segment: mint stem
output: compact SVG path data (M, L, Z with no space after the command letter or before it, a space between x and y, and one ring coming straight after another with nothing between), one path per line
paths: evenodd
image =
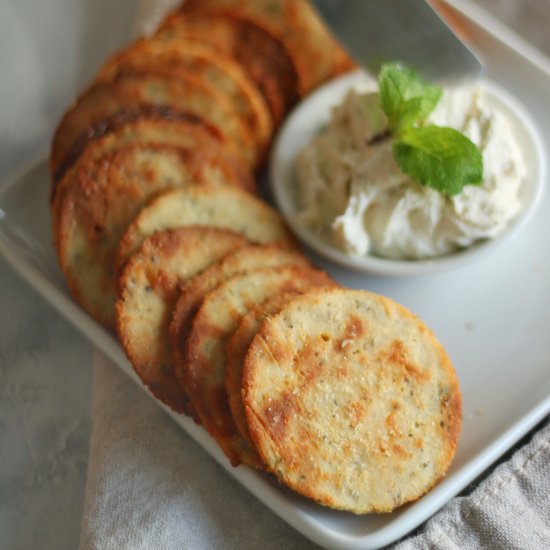
M367 139L367 144L370 145L374 145L384 141L392 137L392 132L388 129L384 131L375 135L368 140Z

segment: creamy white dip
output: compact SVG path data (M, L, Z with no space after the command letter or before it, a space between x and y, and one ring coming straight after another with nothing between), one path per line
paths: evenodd
M503 231L521 210L520 190L526 174L526 168L511 126L504 113L498 111L485 99L482 87L468 87L445 92L437 107L428 118L428 123L455 128L471 139L480 148L484 163L484 176L482 185L468 185L457 195L450 197L416 183L399 169L393 157L391 140L368 143L384 129L385 120L375 118L369 104L377 101L377 94L350 92L341 105L333 109L330 122L299 154L297 164L299 221L321 233L349 255L365 255L369 253L397 259L415 259L439 256L470 245L479 240L494 237Z

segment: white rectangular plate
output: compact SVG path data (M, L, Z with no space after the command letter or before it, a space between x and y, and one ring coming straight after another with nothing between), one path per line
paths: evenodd
M548 243L550 232L550 194L546 193L538 212L518 236L478 263L449 273L412 279L387 279L355 274L315 260L344 285L372 290L390 296L413 310L431 326L447 349L456 367L464 398L464 424L456 457L446 478L422 499L391 514L358 516L322 508L279 487L267 477L245 467L232 468L208 435L188 419L166 410L182 426L221 464L263 502L299 531L319 544L333 548L376 548L390 543L415 528L463 488L550 411L550 247ZM142 387L115 339L72 302L67 292L52 249L48 200L49 181L46 163L43 161L2 187L0 195L0 251L21 275ZM539 125L545 141L545 155L550 156L550 63L506 29L468 3L455 1L453 5L459 10L475 48L483 56L488 76L507 88L523 102Z

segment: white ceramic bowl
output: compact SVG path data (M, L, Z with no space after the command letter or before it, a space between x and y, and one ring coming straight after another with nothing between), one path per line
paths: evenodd
M395 260L372 255L360 256L350 256L323 239L311 229L297 220L298 209L295 194L295 163L298 152L309 142L319 129L329 121L331 108L340 103L350 88L372 88L373 83L365 73L358 71L340 77L323 86L300 103L290 115L276 137L270 160L270 183L274 199L280 211L293 231L305 244L328 259L353 269L384 275L419 275L443 271L464 265L489 253L521 229L534 212L541 199L546 166L541 137L527 110L510 94L492 82L484 79L482 83L488 99L500 110L506 113L514 129L515 135L523 153L527 169L527 174L522 197L524 207L521 213L502 234L495 238L482 241L465 249L447 255L425 260Z

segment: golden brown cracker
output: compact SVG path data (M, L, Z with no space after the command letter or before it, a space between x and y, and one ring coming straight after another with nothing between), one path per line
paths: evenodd
M77 301L95 318L107 326L114 328L114 305L116 297L116 257L120 241L129 224L148 200L160 192L172 188L207 184L211 188L213 178L222 185L231 185L231 181L226 179L223 171L218 170L215 158L206 162L201 157L198 163L194 151L176 147L129 145L108 155L81 166L72 181L58 198L58 215L56 219L55 238L60 264L70 290Z
M112 82L94 84L83 93L76 102L64 115L55 132L50 153L50 172L56 174L72 147L99 122L116 114L119 110L147 105L151 106L168 107L177 112L187 112L203 119L215 128L224 139L224 143L247 169L255 166L257 151L251 146L249 134L243 122L234 111L223 96L199 80L181 75L175 76L159 69L153 72L122 74Z
M243 377L243 401L252 438L264 463L290 488L324 505L356 513L387 512L424 494L443 476L455 452L461 421L461 398L456 376L448 356L426 325L402 306L386 298L368 292L334 288L309 291L295 298L277 314L267 320L254 338L246 356Z
M294 242L281 216L270 206L260 199L238 188L202 186L163 193L148 204L139 214L128 228L120 243L118 264L122 265L144 239L159 230L188 225L210 225L224 227L242 233L253 242L264 243L277 241L290 243Z
M114 153L118 150L130 146L163 146L178 147L193 151L189 159L192 165L202 164L204 168L204 178L209 180L213 185L227 183L256 193L256 183L249 173L245 171L200 122L191 120L187 117L166 118L147 115L140 113L128 114L127 118L114 120L104 133L89 142L74 165L70 166L59 182L53 182L51 190L51 214L55 240L60 206L63 202L62 196L67 188L84 173L93 173L97 164L101 163L101 158Z
M299 290L292 292L276 294L255 307L243 317L238 327L228 340L225 351L226 356L225 375L225 385L230 411L235 424L242 437L247 441L250 447L254 447L248 428L245 411L242 402L242 376L245 357L251 342L265 320L282 309Z
M109 152L113 152L119 147L131 144L140 144L173 145L203 151L218 158L219 164L224 163L228 170L232 170L238 178L243 181L243 186L252 192L256 192L256 184L249 171L244 170L223 144L219 132L200 118L189 113L181 113L165 108L159 108L152 106L139 106L135 108L124 109L92 126L71 148L63 163L52 179L51 202L54 201L57 188L66 177L69 171L84 157L97 159Z
M346 70L351 69L354 65L350 58L336 41L308 0L187 0L180 9L184 13L215 13L233 15L253 22L277 38L284 46L292 60L298 74L300 95L305 95L321 84Z
M252 132L257 147L263 154L271 138L273 124L268 106L260 92L239 64L227 57L218 55L214 50L196 41L149 39L139 40L109 60L97 76L95 81L111 81L121 74L128 72L168 69L174 74L187 74L206 83L229 101L238 115L245 122Z
M309 265L309 261L301 254L295 251L283 248L278 244L263 244L244 247L227 256L201 273L190 279L180 288L180 295L175 306L170 327L170 335L176 366L176 374L184 388L186 387L186 369L185 360L187 341L194 317L206 294L236 275L264 267L274 267L284 265Z
M156 397L177 412L191 414L188 397L184 392L175 375L168 330L171 315L179 294L179 288L184 282L226 255L248 243L244 237L226 229L192 226L158 233L146 240L126 265L118 280L118 299L116 305L117 333L126 354L140 378Z
M180 12L174 12L163 22L156 36L161 39L173 40L178 39L197 41L213 49L221 55L229 57L237 62L255 83L269 106L275 125L278 125L289 110L298 101L298 79L295 67L285 48L277 38L253 22L237 17L221 14L198 14L186 15Z
M187 343L184 365L186 372L186 385L194 408L202 424L217 441L234 466L241 462L259 467L261 464L253 448L249 447L236 428L231 415L225 391L225 344L246 312L272 295L301 288L331 284L331 279L324 273L306 266L287 265L276 267L266 267L236 275L206 294L193 320Z

